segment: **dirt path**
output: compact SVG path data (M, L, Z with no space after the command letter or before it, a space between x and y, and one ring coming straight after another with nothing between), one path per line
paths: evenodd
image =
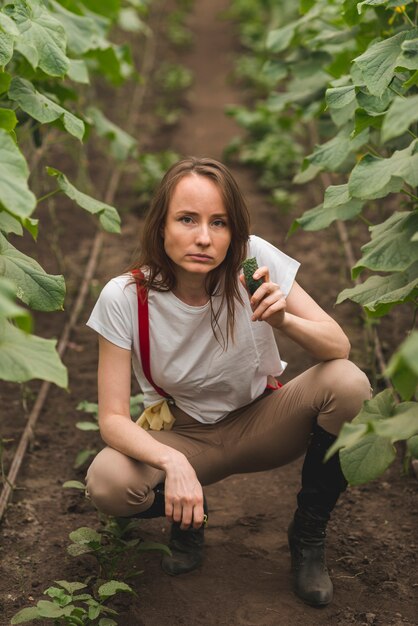
M290 586L286 529L294 508L301 462L274 471L252 475L235 476L206 489L210 512L205 563L200 570L176 579L162 575L156 554L147 554L138 566L146 572L134 583L138 596L128 605L121 603L120 626L266 626L340 626L371 624L378 626L417 626L416 576L417 526L416 481L399 478L399 467L394 467L388 476L367 486L350 490L340 501L330 526L328 559L335 585L335 603L319 612L296 600ZM73 423L81 416L74 409L81 399L95 400L96 337L83 326L94 301L94 288L65 360L69 368L71 395L54 388L43 412L35 440L20 477L20 488L3 524L0 563L0 626L8 626L10 617L21 607L30 605L54 579L81 580L94 570L88 559L75 559L67 555L68 533L80 526L97 526L97 515L80 495L61 490L63 481L77 477L71 467L76 451L91 443L91 436L76 430ZM195 38L195 47L180 59L195 72L195 83L189 98L189 110L174 133L160 133L158 143L182 153L222 157L222 150L237 131L234 122L223 114L223 105L242 102L242 96L229 80L236 44L231 24L217 17L228 5L227 0L199 0L189 22ZM298 280L329 310L341 286L339 246L331 235L301 235L284 244L290 217L279 217L256 187L254 175L240 168L233 169L248 201L253 216L253 232L263 236L303 262ZM98 286L126 264L135 245L139 220L128 214L121 238L108 237L96 278ZM89 249L89 238L82 239L82 229L71 236L71 215L63 225L68 259L76 249L81 269ZM363 350L354 308L348 306L335 312L348 331L354 347L354 360L358 361ZM281 339L284 357L290 361L286 376L292 376L312 363L307 355ZM16 398L4 405L4 424L11 432L24 424L23 412ZM168 526L163 520L150 520L141 525L144 538L166 541Z

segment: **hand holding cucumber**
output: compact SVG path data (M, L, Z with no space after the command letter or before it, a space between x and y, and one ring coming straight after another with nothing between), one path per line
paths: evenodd
M269 270L266 266L258 267L257 260L253 257L245 260L242 264L243 273L240 277L240 281L247 289L250 295L250 301L253 312L252 321L265 321L275 328L280 328L284 322L286 309L286 301L283 293L278 285L270 281Z

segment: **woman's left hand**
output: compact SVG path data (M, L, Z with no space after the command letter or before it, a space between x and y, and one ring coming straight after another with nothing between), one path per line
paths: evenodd
M285 296L278 285L270 281L269 270L264 266L257 269L253 276L255 280L260 279L264 280L263 284L258 288L250 298L251 307L253 311L252 321L265 321L275 328L279 328L283 323L286 311L286 301ZM244 275L240 275L240 281L246 287Z

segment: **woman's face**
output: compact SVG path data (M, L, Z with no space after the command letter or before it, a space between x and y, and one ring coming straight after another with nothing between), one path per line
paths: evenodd
M175 187L169 206L164 227L164 245L165 251L175 265L176 275L178 281L183 276L192 274L205 276L222 263L227 253L231 240L231 233L228 215L220 192L216 184L207 177L194 174L190 174L183 177Z

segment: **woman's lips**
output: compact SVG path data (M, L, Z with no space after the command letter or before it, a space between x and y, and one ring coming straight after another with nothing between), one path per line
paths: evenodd
M200 254L188 254L187 256L195 260L204 261L208 261L212 260L212 257L208 255Z

